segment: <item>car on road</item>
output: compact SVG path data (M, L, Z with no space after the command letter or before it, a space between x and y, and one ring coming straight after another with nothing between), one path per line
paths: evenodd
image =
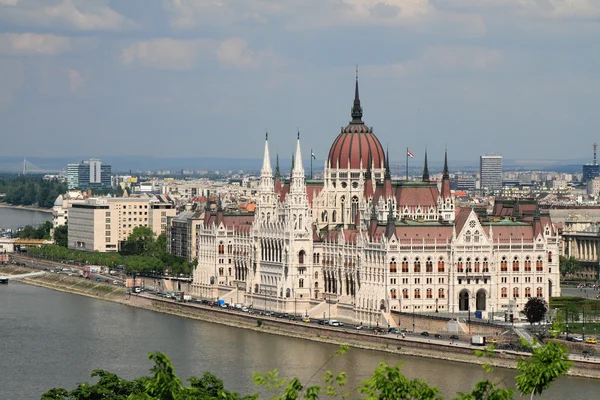
M594 338L589 338L585 340L586 343L591 344L596 344L599 342Z
M486 342L490 344L497 344L498 342L498 340L493 338L489 339L486 339Z
M309 323L310 322L310 318L306 316L304 316L303 318L302 316L302 321L306 323Z
M388 333L395 334L399 334L401 333L399 329L397 328L389 328L388 331Z
M439 334L434 334L434 338L441 339L443 338L443 336Z
M330 326L334 326L336 327L341 326L340 322L336 320L329 320L328 323Z
M572 341L577 342L583 342L583 338L580 336L573 336L572 339Z
M458 340L460 339L458 335L451 335L450 338L452 340Z
M425 332L421 332L421 336L429 337L430 335L428 332L424 331Z
M120 283L116 280L114 280L113 283L114 285L118 285Z
M319 320L318 323L320 325L324 325L326 324L326 320Z
M358 325L354 328L357 330L362 330L363 326L362 325Z

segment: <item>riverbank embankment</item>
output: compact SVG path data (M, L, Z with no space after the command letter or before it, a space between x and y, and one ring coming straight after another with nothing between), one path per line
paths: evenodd
M175 302L171 300L156 297L150 294L131 295L122 287L83 279L79 277L50 273L40 277L24 278L24 283L113 302L158 312L255 331L339 345L348 345L356 348L437 359L474 364L489 364L495 367L515 369L518 361L524 354L508 351L496 351L492 358L475 356L473 347L451 341L434 341L423 338L402 338L397 335L377 335L369 331L344 330L336 328L243 313L205 305ZM600 363L582 361L575 361L569 375L600 379ZM4 274L30 272L31 268L6 266L0 270Z
M54 211L51 209L34 206L28 206L14 205L0 202L0 208L5 208L21 210L39 211L40 212L52 213Z

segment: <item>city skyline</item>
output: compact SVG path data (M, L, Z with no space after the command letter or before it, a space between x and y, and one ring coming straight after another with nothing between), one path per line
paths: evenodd
M284 2L275 5L259 1L212 3L180 0L156 2L1 0L0 9L0 130L16 144L0 149L0 158L20 154L28 157L82 155L102 156L207 157L260 159L261 142L265 129L269 130L273 153L291 154L297 129L301 131L305 152L312 148L322 164L325 150L350 118L355 70L358 63L364 119L385 146L389 145L392 159L402 160L405 147L421 158L426 145L434 163L447 145L450 159L463 160L494 152L511 159L529 159L535 146L536 159L591 159L594 130L600 120L593 107L600 99L594 89L598 83L598 42L600 6L584 1L531 2L508 0L502 2L375 0Z

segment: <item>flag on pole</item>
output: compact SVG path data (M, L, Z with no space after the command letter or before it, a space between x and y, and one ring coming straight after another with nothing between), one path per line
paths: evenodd
M412 153L407 149L407 154L410 158L414 158L414 154Z
M313 159L316 159L316 154L315 156L314 152L311 152L311 155Z

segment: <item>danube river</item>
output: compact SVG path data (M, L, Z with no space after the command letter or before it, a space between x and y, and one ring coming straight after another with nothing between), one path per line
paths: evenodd
M7 229L15 229L19 227L23 227L26 225L31 225L36 226L42 224L43 222L52 220L52 213L33 210L19 209L0 207L0 228Z
M0 399L39 399L41 394L53 387L74 388L77 382L88 381L92 369L106 369L130 379L148 373L151 364L147 358L148 351L162 351L171 358L179 375L184 378L210 371L224 380L226 388L245 394L257 392L251 381L252 371L266 371L277 368L283 376L296 376L308 384L322 384L320 378L326 369L349 372L351 388L369 376L381 360L391 364L405 363L403 371L410 378L419 377L440 388L447 398L459 391L466 391L485 376L480 366L354 349L341 357L330 358L337 346L252 331L178 317L15 282L0 287ZM571 377L563 378L544 394L544 399L573 398L575 392L578 399L596 398L600 389L600 381ZM506 385L514 385L515 371L496 369L492 377L503 379Z

